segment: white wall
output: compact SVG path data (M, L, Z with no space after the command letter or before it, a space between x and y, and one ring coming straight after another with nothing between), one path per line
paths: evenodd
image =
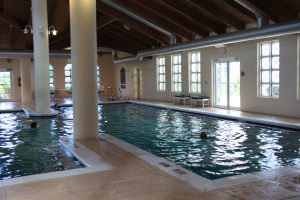
M269 38L265 40L244 42L229 45L225 54L221 50L214 47L199 49L201 52L202 76L202 95L206 96L213 97L213 61L217 58L239 57L240 61L240 70L245 72L245 76L241 77L241 110L245 111L295 117L300 117L300 101L297 97L297 90L299 90L299 85L297 88L297 80L299 77L298 63L299 55L297 44L298 35L284 36L277 38ZM258 42L263 41L269 41L275 39L279 39L280 45L280 96L278 99L270 98L264 98L258 97L258 81L257 76L258 72L257 51ZM139 66L142 68L143 76L143 93L144 99L150 100L167 101L173 101L174 94L171 90L171 54L165 54L166 60L166 92L158 92L156 80L156 60L154 56L152 60L143 61L139 63L130 63L117 65L115 73L116 85L119 85L119 69L123 65L129 77L127 87L125 93L133 98L133 88L130 77L133 68ZM180 52L182 57L182 94L189 94L188 65L188 51Z

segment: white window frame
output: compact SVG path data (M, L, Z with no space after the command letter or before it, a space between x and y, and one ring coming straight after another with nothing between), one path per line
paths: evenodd
M181 54L173 54L172 57L172 92L179 93L183 92L182 91L182 73L181 58ZM176 64L175 59L178 55L178 61ZM178 84L179 88L180 89L175 89L178 87L176 87ZM175 71L176 67L178 69L176 73ZM177 79L176 77L177 75Z
M67 64L64 68L64 75L65 85L64 85L66 90L71 90L72 88L72 64L68 63L70 64ZM68 82L66 82L66 78L69 77L70 77L70 81ZM66 71L69 71L70 73L71 74L67 76L66 73ZM68 84L70 84L70 87L65 86Z
M13 71L11 70L4 70L0 69L0 72L9 72L10 74L10 87L11 91L10 94L11 94L10 98L0 99L2 101L9 101L13 99L14 97L14 80Z
M201 55L200 51L196 51L194 52L190 52L189 55L189 89L190 93L200 94L201 92ZM192 89L192 85L195 84L197 85L197 87L196 91L193 91ZM196 81L193 81L192 76L193 78L193 74L196 78ZM193 60L193 55L196 55L196 60ZM196 65L196 68L193 68L193 65Z
M157 64L157 91L163 92L166 91L166 62L165 57L161 56L159 58L158 56L156 60ZM164 78L163 79L163 81L161 81L160 77ZM162 62L159 61L163 60L162 61Z
M50 64L49 65L49 81L50 89L55 89L55 82L54 75L55 77L54 70L54 66ZM51 72L52 70L52 76L51 75L50 71ZM51 80L52 77L52 81Z
M275 40L271 41L268 41L259 43L259 89L258 94L259 92L259 97L264 98L275 98L275 99L279 98L280 94L280 45L279 40ZM269 44L270 46L270 53L271 54L262 56L262 46L266 44ZM263 85L269 85L270 89L269 90L269 95L263 95L262 92L263 88L262 90ZM272 50L272 45L276 44L274 43L278 43L279 47L279 51L278 55L273 53ZM268 59L269 65L269 69L263 69L262 64L262 59ZM272 75L272 72L277 72L278 70L279 76L279 81L278 82L274 82ZM262 80L263 72L267 73L268 71L269 75L269 81L267 82L263 82ZM278 69L273 67L272 60L278 57L279 66ZM273 92L272 87L278 85L279 89L278 94L279 92L278 96L275 96Z

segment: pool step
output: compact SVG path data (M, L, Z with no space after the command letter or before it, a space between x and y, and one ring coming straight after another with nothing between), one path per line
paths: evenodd
M81 168L85 166L79 161L68 151L59 144L49 144L46 148L47 152L48 150L52 156L54 156L58 163L60 163L64 168L65 169L72 169Z

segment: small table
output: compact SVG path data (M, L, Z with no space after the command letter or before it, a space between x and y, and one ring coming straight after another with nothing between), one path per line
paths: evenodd
M205 97L192 97L191 100L191 107L193 104L193 102L197 102L195 103L199 102L203 103L202 104L203 109L205 105L206 106L209 106L209 98Z

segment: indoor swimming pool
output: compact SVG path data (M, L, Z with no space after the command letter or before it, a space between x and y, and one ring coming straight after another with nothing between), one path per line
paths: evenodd
M129 104L121 104L115 105L103 106L100 111L101 120L100 127L101 134L109 134L157 156L162 157L195 173L210 180L231 176L279 168L285 166L295 165L300 164L300 131L296 131L258 125L188 113L152 107ZM200 131L208 132L208 139L200 139Z
M73 121L63 116L65 115L63 111L58 118L41 118L27 119L24 113L4 113L0 114L0 179L13 178L28 175L38 174L50 172L59 171L84 167L79 161L74 158L72 154L61 146L58 141L60 136L65 136L70 135L73 131ZM31 128L32 121L37 122L37 128Z
M281 167L300 164L300 131L281 129L200 115L126 103L121 104L99 105L99 134L108 134L155 155L166 159L191 171L201 176L212 180L225 177L244 174L279 168ZM73 156L58 145L59 136L67 136L73 134L73 107L62 107L57 118L34 119L39 124L36 129L30 128L31 119L25 118L24 113L0 113L0 163L1 179L82 167L79 161L74 160ZM208 139L201 139L199 134L203 131L208 132Z

